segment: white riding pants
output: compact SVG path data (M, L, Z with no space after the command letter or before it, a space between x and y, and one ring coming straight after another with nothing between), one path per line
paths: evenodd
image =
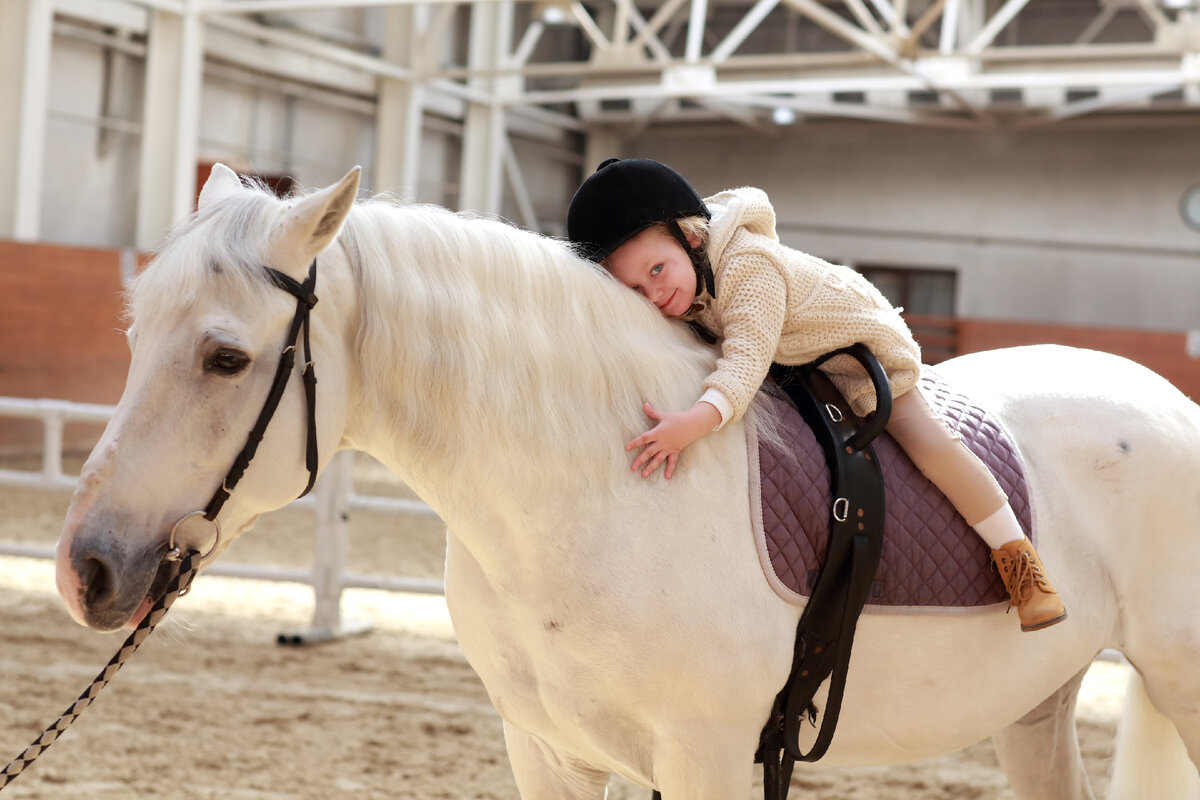
M984 464L931 408L918 388L914 388L893 399L891 416L886 428L922 473L943 492L967 522L973 528L1007 506L1007 496L994 477Z

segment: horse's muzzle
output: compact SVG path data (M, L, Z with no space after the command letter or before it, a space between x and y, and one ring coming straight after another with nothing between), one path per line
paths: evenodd
M91 628L103 631L118 630L128 622L155 586L169 578L159 579L162 548L127 550L109 533L98 535L77 534L70 545L69 564L75 580L71 582L79 621Z

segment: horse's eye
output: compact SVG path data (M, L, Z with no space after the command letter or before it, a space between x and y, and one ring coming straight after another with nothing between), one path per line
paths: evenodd
M222 375L235 375L244 370L250 363L249 356L239 351L227 349L221 349L212 353L206 358L204 366L206 372Z

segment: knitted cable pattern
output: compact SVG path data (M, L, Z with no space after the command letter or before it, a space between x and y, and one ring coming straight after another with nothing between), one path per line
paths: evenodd
M868 280L850 268L835 265L780 244L775 229L775 213L764 191L748 187L723 192L704 201L714 212L709 231L709 254L716 280L716 299L705 295L689 315L721 339L722 355L701 388L716 388L730 400L736 420L746 412L772 361L793 366L807 363L830 351L861 342L867 345L884 366L895 397L909 391L919 379L921 363L920 349L899 313ZM843 355L822 367L860 417L875 410L874 392L868 376L852 358Z

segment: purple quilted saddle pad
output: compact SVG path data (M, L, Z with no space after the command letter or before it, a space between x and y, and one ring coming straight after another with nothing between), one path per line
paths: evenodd
M885 528L881 560L864 613L961 610L988 607L1008 600L997 572L991 567L989 550L940 491L925 478L886 432L873 442L885 479ZM766 401L781 405L782 438L790 454L766 443L752 443L751 464L758 466L758 482L752 475L751 490L760 559L770 585L786 600L800 603L810 592L827 551L831 502L829 476L821 449L812 432L787 401L772 396ZM999 421L956 391L928 368L920 384L926 399L994 473L1027 535L1033 538L1032 515L1020 455Z

